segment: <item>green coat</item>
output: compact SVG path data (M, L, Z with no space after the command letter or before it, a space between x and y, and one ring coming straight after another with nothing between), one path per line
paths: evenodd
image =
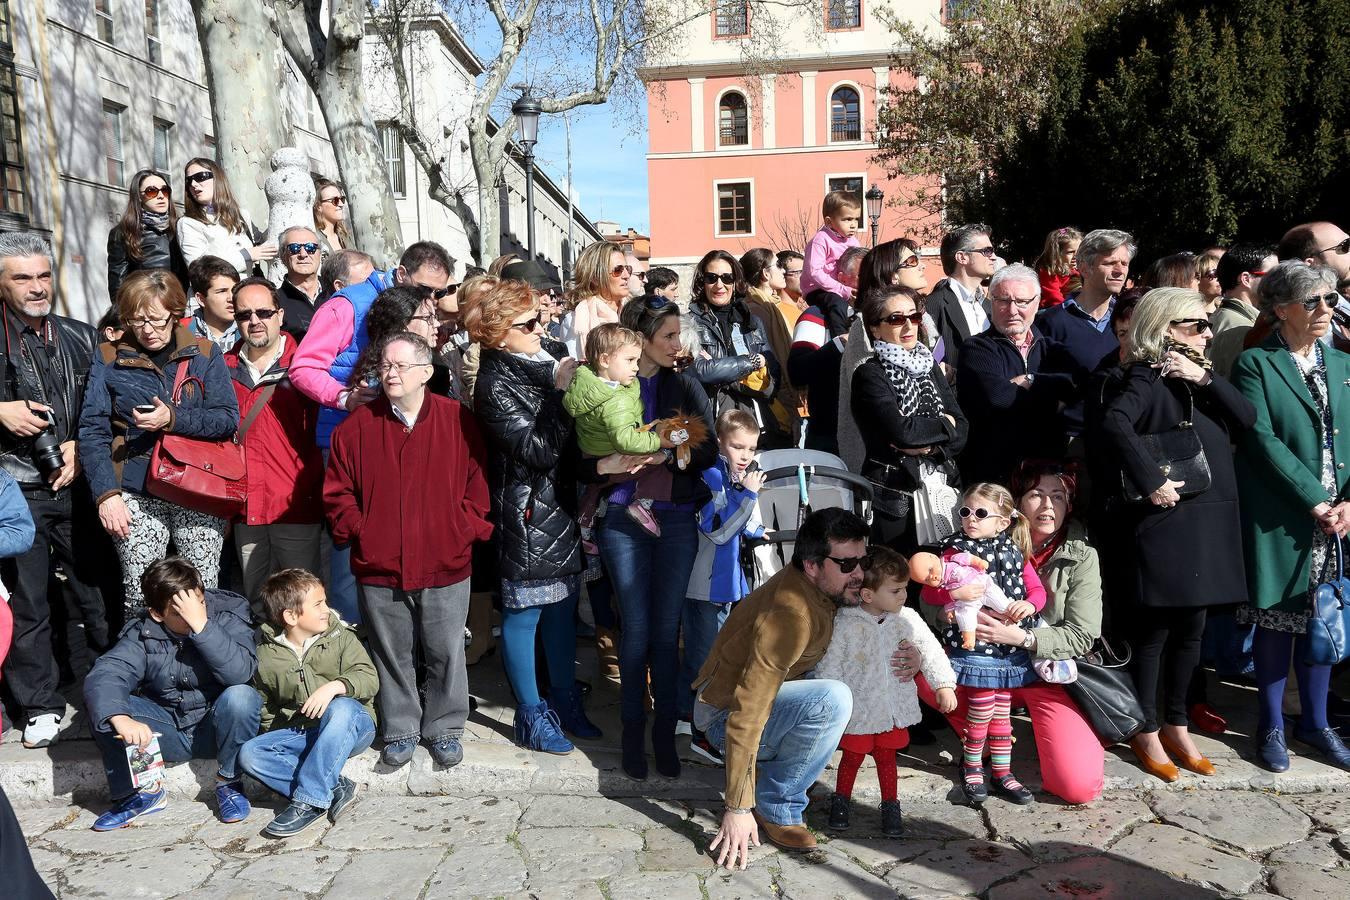
M625 386L611 387L602 380L586 365L581 365L563 399L564 408L575 419L578 442L583 453L595 457L604 457L616 452L634 455L644 455L657 452L660 448L660 437L655 433L637 431L643 424L644 408L637 378Z
M1243 435L1238 446L1236 472L1239 484L1244 553L1252 606L1295 613L1306 609L1312 545L1316 526L1310 510L1330 498L1321 483L1321 419L1301 373L1277 335L1272 335L1260 344L1241 353L1233 368L1231 382L1257 408L1257 423ZM1350 355L1323 346L1332 416L1332 439L1338 492L1345 491L1350 455Z
M373 701L379 687L378 675L364 647L351 627L343 623L336 612L330 612L328 630L314 641L299 659L289 644L282 642L281 629L270 623L262 625L262 638L258 647L258 666L254 682L262 698L261 732L288 727L307 728L319 724L300 713L301 708L314 690L333 680L341 680L346 686L345 696L360 702L375 721L376 716Z
M1074 658L1088 653L1101 633L1103 610L1103 593L1098 554L1087 542L1083 526L1077 520L1069 520L1067 539L1055 552L1038 573L1046 592L1046 604L1040 613L1046 625L1032 630L1036 637L1035 658L1058 660Z

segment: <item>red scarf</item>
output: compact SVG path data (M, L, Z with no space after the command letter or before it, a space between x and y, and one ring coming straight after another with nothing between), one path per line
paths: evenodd
M1051 558L1064 543L1067 536L1067 525L1054 534L1051 538L1038 548L1034 548L1029 561L1038 575Z

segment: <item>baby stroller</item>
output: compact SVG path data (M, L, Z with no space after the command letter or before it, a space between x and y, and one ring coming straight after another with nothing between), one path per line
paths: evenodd
M765 472L765 482L758 496L757 513L765 528L765 537L749 543L753 548L750 577L752 586L758 586L789 563L792 557L798 526L811 511L833 507L851 509L870 523L871 516L872 484L864 478L848 471L841 458L826 452L793 448L765 451L758 456L759 467Z

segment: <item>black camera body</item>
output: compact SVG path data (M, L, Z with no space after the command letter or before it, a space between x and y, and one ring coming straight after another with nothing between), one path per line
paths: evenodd
M29 410L32 414L47 421L47 426L33 438L32 453L33 462L44 480L48 480L65 465L59 439L54 428L55 422L50 411L33 409L30 404Z

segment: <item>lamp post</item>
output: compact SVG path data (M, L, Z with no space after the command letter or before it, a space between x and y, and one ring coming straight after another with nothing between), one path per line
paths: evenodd
M874 183L865 194L868 217L870 221L871 237L871 245L875 247L878 239L879 223L882 213L884 198L884 192Z
M520 142L523 147L526 179L527 245L530 260L535 259L535 223L534 190L534 158L533 149L537 141L539 120L542 110L540 102L533 97L528 85L521 88L521 96L512 104L511 111L518 118Z

